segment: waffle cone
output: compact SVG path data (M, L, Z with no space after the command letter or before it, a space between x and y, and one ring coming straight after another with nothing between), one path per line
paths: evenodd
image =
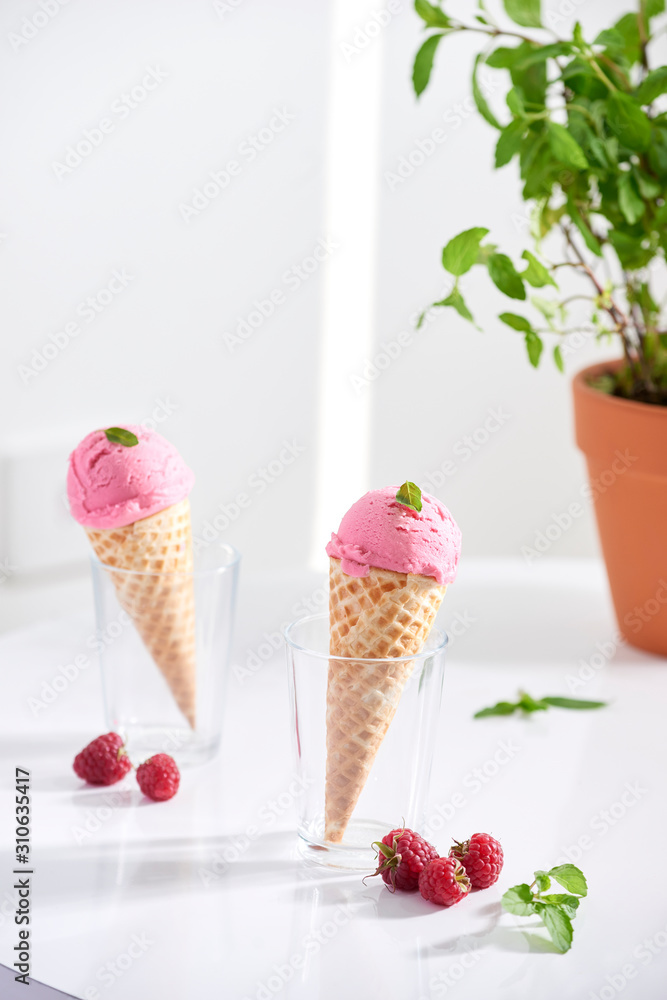
M191 577L179 575L192 571L193 559L189 502L188 498L146 518L117 529L86 529L89 540L98 558L104 565L148 575L129 576L109 570L120 605L131 617L146 647L165 678L181 711L193 729L196 715L196 661L193 582Z
M330 558L330 655L355 658L347 662L330 661L327 694L327 749L325 803L325 839L336 844L341 841L379 749L397 709L404 688L413 670L413 661L380 664L368 663L369 659L404 657L421 652L447 588L429 577L395 572L372 567L367 577L350 577L342 571L340 559Z

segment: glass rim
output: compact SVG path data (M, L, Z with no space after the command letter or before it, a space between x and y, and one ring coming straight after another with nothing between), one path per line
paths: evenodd
M327 612L318 614L302 616L289 624L282 629L282 633L287 645L291 648L326 661L337 660L348 662L355 662L361 659L370 663L393 663L406 662L425 659L443 652L447 647L449 640L448 634L436 626L432 626L428 639L432 636L439 637L439 641L435 648L400 657L383 657L379 658L338 656L312 649L295 641L290 634L295 629L310 622L330 620Z
M90 558L93 565L113 573L120 573L129 576L143 577L152 576L187 577L201 577L221 575L231 569L238 567L242 553L229 543L223 542L215 546L219 550L225 550L228 558L223 564L210 568L195 568L186 571L178 570L165 572L161 571L148 571L127 569L102 562L94 552L90 552Z

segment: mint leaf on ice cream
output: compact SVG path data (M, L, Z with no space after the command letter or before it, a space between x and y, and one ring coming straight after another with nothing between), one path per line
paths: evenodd
M411 482L407 481L399 488L395 498L401 504L417 512L421 512L422 508L422 504L421 489Z
M112 427L104 430L107 439L112 443L117 443L127 447L132 447L138 445L139 441L138 437L132 432L120 427Z

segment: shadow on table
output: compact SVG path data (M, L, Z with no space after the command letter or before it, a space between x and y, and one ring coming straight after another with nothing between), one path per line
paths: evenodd
M62 905L85 898L100 897L146 897L164 893L212 892L239 884L290 885L303 878L303 861L294 855L294 834L288 831L264 834L244 850L239 849L240 836L226 836L149 840L133 843L88 843L57 848L39 848L39 906ZM11 870L13 855L7 851L0 853L0 866Z
M442 957L448 955L464 954L480 950L495 949L507 952L560 954L558 950L550 939L532 932L539 928L544 930L543 924L538 920L512 927L499 925L499 921L504 912L499 901L492 903L478 911L479 915L488 918L487 925L478 931L444 938L429 945L419 947L420 956Z

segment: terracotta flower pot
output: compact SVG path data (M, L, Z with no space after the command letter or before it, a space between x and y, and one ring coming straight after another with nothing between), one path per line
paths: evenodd
M622 361L597 364L579 373L573 381L576 439L587 460L591 493L619 629L628 642L641 649L667 656L667 407L629 401L600 392L588 384L591 378L619 368Z

